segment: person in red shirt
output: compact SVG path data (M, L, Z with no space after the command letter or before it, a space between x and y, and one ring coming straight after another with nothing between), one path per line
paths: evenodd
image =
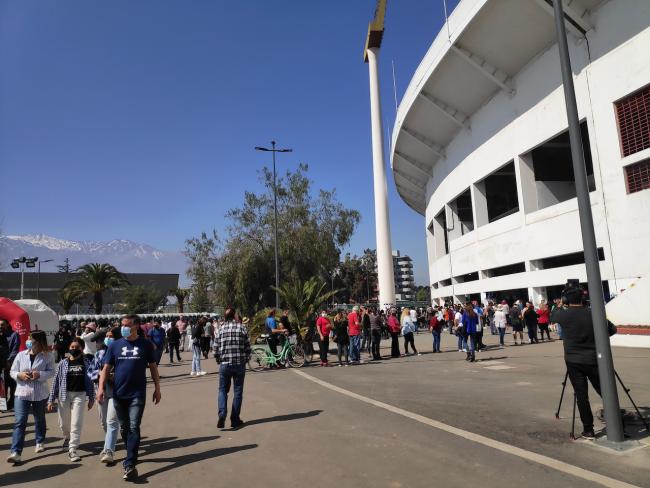
M332 328L332 324L327 316L327 312L323 310L318 318L316 322L316 326L319 337L320 361L320 366L328 366L328 361L329 339Z
M542 301L539 308L537 309L538 321L538 327L541 341L544 341L544 332L546 332L547 337L549 341L551 340L550 335L549 329L550 315L550 311L546 302Z
M396 310L391 308L390 313L388 320L388 329L391 336L391 358L400 358L399 340L399 335L401 330L401 326L399 321L396 316Z
M429 321L429 331L431 332L433 339L433 353L440 353L441 331L442 333L443 322L440 318L437 310L434 310Z
M348 316L348 332L350 339L350 357L352 362L356 363L360 362L360 348L361 342L362 324L358 306L354 306L352 311Z

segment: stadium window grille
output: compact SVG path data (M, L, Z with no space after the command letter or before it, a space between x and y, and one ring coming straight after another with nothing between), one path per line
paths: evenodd
M622 99L615 103L621 146L623 157L636 153L645 149L650 148L650 84L642 89Z
M648 159L625 167L626 180L627 186L627 193L635 193L646 189L650 189L650 159Z

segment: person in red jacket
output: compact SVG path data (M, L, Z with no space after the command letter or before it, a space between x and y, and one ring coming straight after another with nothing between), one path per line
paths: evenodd
M550 311L546 302L541 300L540 306L537 310L538 320L538 327L541 341L544 341L544 332L546 332L547 337L549 341L551 340L550 335L549 329L550 315Z
M435 309L429 321L429 331L431 332L433 339L433 353L439 353L442 351L440 350L441 334L443 325L443 321L440 316L438 311Z
M399 335L401 330L401 326L399 321L396 316L396 310L391 308L390 313L388 320L388 329L391 336L391 358L400 358L399 341Z
M327 312L323 310L318 318L316 322L316 326L319 337L320 361L320 366L328 366L328 361L329 339L332 328L332 324L327 316Z

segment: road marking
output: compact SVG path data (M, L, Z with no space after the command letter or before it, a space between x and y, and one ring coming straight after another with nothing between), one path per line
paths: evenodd
M587 470L543 455L514 446L471 432L452 426L383 402L358 394L322 380L302 371L293 369L293 372L328 389L396 414L403 416L465 439L526 460L531 461L556 470L588 481L594 482L609 488L640 488L640 487Z

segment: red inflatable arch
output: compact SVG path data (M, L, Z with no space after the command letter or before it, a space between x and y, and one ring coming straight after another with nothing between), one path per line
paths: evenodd
M30 332L30 323L28 313L10 299L0 297L0 318L8 321L14 331L18 332L20 339L20 350L25 350L25 344Z

